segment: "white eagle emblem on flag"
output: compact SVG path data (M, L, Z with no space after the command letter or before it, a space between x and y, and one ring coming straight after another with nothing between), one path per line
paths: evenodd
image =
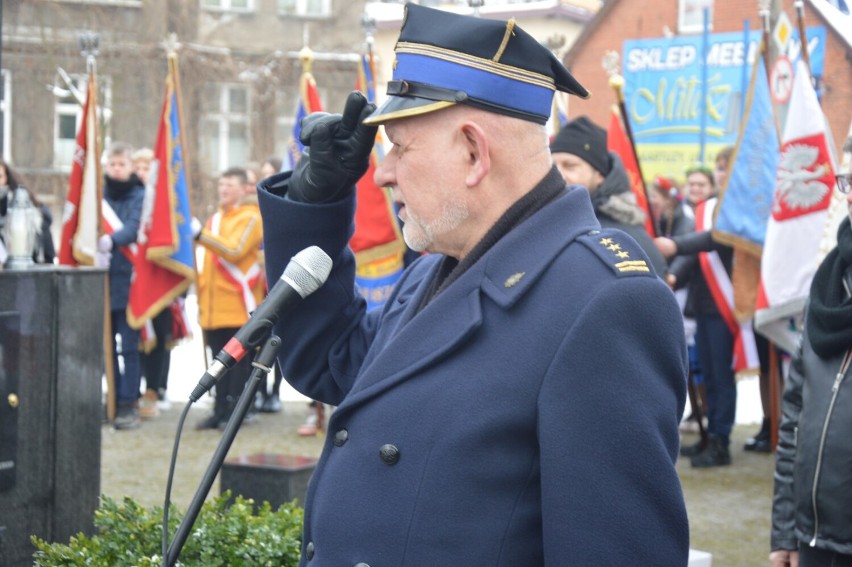
M777 186L772 215L779 220L809 213L824 207L825 200L830 198L831 186L826 180L831 177L832 168L828 162L827 153L817 144L812 144L805 138L783 145L777 173Z

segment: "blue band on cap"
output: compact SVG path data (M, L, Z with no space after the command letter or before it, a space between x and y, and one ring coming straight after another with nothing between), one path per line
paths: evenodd
M550 115L554 89L511 78L443 59L410 53L396 53L397 61L393 76L393 80L406 80L465 92L472 98L502 107L540 116L546 120Z

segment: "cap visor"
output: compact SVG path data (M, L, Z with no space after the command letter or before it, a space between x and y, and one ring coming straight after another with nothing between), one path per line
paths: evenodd
M455 102L445 101L436 101L428 99L410 96L396 96L390 95L385 102L362 122L366 125L380 125L389 121L430 113L456 104Z

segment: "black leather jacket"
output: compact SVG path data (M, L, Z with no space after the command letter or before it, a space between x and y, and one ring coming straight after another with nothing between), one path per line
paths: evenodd
M840 374L844 358L842 353L828 359L820 358L813 350L806 331L786 380L783 398L783 409L778 442L772 517L771 549L796 550L800 541L818 548L852 555L852 379L849 365Z

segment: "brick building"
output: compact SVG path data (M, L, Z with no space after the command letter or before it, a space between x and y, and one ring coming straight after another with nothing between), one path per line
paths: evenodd
M136 147L153 147L164 94L167 66L165 43L173 33L177 41L192 208L203 219L216 204L215 178L222 169L282 153L293 126L301 65L299 52L306 44L314 53L313 69L324 104L337 109L356 82L358 54L364 49L364 34L360 26L365 0L2 0L2 125L3 155L23 177L27 185L53 208L57 233L81 110L60 67L80 91L85 92L86 63L77 40L81 31L99 34L97 65L102 144L112 140L126 141Z
M23 177L26 184L55 211L53 231L57 234L82 109L60 68L80 92L85 92L86 63L77 40L82 31L99 35L97 63L102 146L110 140L123 140L137 147L154 145L167 68L165 44L172 33L176 38L190 179L190 196L193 212L204 219L216 204L215 178L225 168L282 155L292 130L301 71L300 50L307 45L313 53L312 68L324 106L337 112L356 83L358 58L365 48L365 5L380 5L401 15L400 1L326 0L3 0L0 9L2 20L2 48L0 90L0 138L3 156ZM520 13L520 19L542 42L558 36L562 53L598 8L601 0L489 0L482 17L508 17ZM378 17L375 25L380 84L386 81L401 18ZM470 11L467 0L446 1L420 0L423 5ZM380 98L384 93L383 83L376 90Z
M691 34L700 38L703 27L702 7L710 7L711 33L734 32L743 33L744 23L748 19L752 39L758 39L762 28L758 12L758 3L733 0L666 0L656 3L653 10L643 3L625 0L608 0L576 41L564 58L566 64L593 94L591 100L572 103L571 116L586 114L599 124L606 125L610 115L610 109L616 102L615 93L608 83L609 79L601 64L602 58L607 51L615 51L623 55L625 40L668 37ZM825 29L823 50L824 62L823 72L817 79L817 85L838 153L852 123L852 33L838 21L844 19L852 20L852 16L832 17L825 0L805 0L805 24L807 28L820 27ZM797 26L793 0L773 0L771 8L772 30L781 10L787 15L793 27ZM711 150L706 156L705 161L710 161L714 154ZM776 110L783 116L783 109L776 105ZM654 172L643 171L647 178Z

